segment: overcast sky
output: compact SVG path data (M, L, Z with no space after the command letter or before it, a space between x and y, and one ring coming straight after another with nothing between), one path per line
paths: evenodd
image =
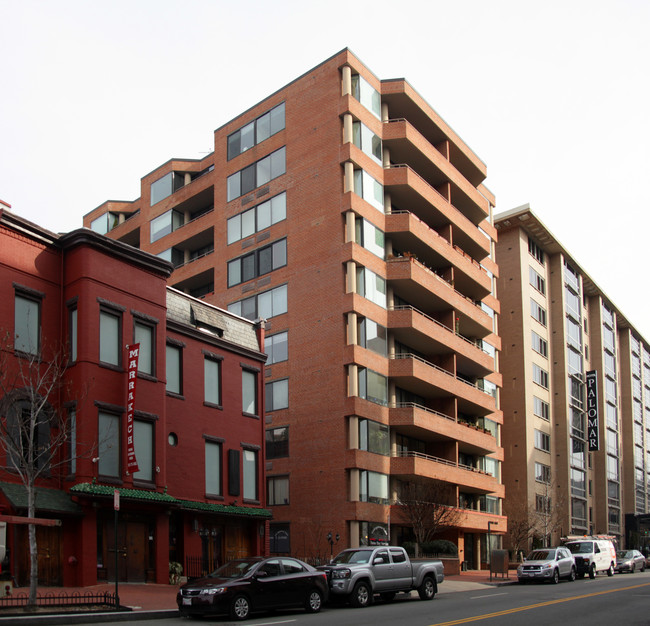
M649 262L648 248L650 153L650 2L646 0L587 1L479 0L322 1L120 0L0 0L0 198L18 214L59 233L81 227L83 215L107 200L132 200L140 196L140 178L172 157L200 158L213 150L213 130L347 46L381 79L404 77L488 165L487 186L497 195L497 214L527 203L582 267L650 342L650 281L642 270Z

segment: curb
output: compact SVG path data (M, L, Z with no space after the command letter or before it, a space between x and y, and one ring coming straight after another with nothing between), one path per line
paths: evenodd
M166 610L148 610L136 611L128 610L124 611L98 612L51 613L47 614L31 615L13 614L0 617L0 624L28 626L58 625L65 626L69 624L82 624L92 622L114 622L133 621L174 618L180 616L177 609L168 609Z

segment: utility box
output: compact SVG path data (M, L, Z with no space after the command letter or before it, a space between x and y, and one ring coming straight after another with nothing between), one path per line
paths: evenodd
M507 550L492 550L490 557L490 574L501 574L508 575L509 561L509 555Z

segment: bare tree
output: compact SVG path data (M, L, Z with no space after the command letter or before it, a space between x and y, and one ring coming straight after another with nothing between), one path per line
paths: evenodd
M432 480L425 482L409 482L401 485L398 501L407 520L412 525L416 543L416 558L419 554L421 545L430 540L436 535L450 528L458 526L462 512L454 504L455 494L452 487L439 481Z
M526 501L514 497L507 505L506 513L508 520L508 529L506 535L509 542L509 546L512 551L515 558L523 551L527 552L529 547L529 543L536 531L536 520L534 511Z
M6 466L20 478L26 490L27 502L27 517L35 519L36 505L36 480L49 475L56 469L71 462L70 440L74 433L74 417L62 408L68 398L69 386L65 375L68 359L65 349L45 349L24 351L25 345L12 340L11 334L5 331L0 339L0 447L6 455ZM28 534L30 557L30 584L28 606L35 607L38 577L36 526L32 522L28 526Z
M566 500L562 490L557 490L557 483L544 483L542 493L536 493L536 499L535 506L531 508L531 517L534 527L534 535L541 539L545 547L549 547L553 542L553 538L560 530L565 520L564 513Z

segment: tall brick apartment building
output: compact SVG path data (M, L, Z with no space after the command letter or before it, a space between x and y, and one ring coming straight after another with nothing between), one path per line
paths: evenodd
M141 198L127 202L107 202L85 216L84 225L171 261L176 266L168 284L250 319L266 319L266 461L268 504L272 508L271 551L302 555L329 554L328 533L340 537L337 547L409 539L412 533L397 502L404 484L439 482L452 488L446 504L463 509L457 526L447 534L470 567L485 559L486 533L503 533L500 429L503 419L497 401L501 380L495 362L500 345L495 325L499 307L494 288L497 269L493 254L492 195L483 185L487 167L404 79L379 80L347 48L214 131L214 152L201 160L171 159L141 179Z
M502 394L502 407L509 420L504 433L504 481L508 494L506 510L511 521L525 513L535 520L538 541L558 542L562 535L600 533L614 535L621 546L650 548L650 345L533 212L527 204L494 217L499 236L496 251L500 269L499 290L503 312L501 330L503 345L501 368L507 393ZM589 422L597 415L598 428Z
M11 213L0 202L0 434L0 515L6 524L8 556L2 567L22 586L28 583L27 492L17 472L27 472L31 448L40 472L36 482L35 516L41 521L37 528L39 585L87 586L114 579L117 565L119 581L168 583L170 561L200 568L233 557L266 552L270 511L264 508L264 423L262 418L264 386L263 327L166 286L173 266L161 259L83 228L59 236ZM65 366L49 389L38 382L61 356ZM129 369L132 360L124 346L139 343L138 369ZM115 528L114 491L120 494L119 514ZM126 464L132 442L137 467ZM51 442L65 433L58 447ZM26 444L33 435L37 445Z

